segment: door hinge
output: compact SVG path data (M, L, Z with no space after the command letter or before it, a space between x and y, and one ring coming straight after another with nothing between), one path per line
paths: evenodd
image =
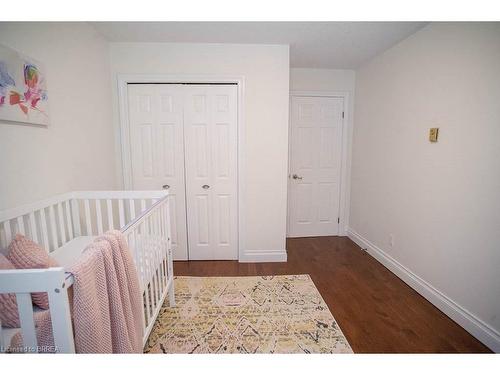
M344 111L342 111L342 117L344 120Z
M338 220L337 221L339 225L340 222L340 218L338 216Z

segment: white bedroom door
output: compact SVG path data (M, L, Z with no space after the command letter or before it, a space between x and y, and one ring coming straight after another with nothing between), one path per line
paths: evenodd
M184 118L187 212L189 251L189 259L196 260L223 259L221 260L238 259L237 232L237 97L237 85L185 85L184 90Z
M288 237L299 237L339 235L340 182L341 170L341 147L343 116L343 98L335 97L322 97L292 96L291 103L291 133L290 156L288 231Z
M175 260L188 260L185 191L184 158L183 112L184 110L182 85L146 84L129 84L128 89L132 184L132 190L157 190L166 189L170 192L172 246Z
M238 259L237 152L237 85L136 84L128 84L131 164L133 190L155 190L166 188L171 195L172 237L175 260L233 260Z

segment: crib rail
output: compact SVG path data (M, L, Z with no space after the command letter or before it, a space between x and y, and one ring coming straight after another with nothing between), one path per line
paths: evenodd
M0 249L5 250L15 234L18 233L25 235L41 245L50 252L72 239L74 235L72 223L71 210L71 205L72 193L68 193L35 203L0 212Z
M103 234L106 230L123 228L126 224L131 222L142 213L151 208L154 203L168 195L166 191L78 191L73 193L73 213L74 217L73 221L77 235L85 235L90 236Z
M83 235L92 236L101 234L110 229L120 229L161 198L165 197L168 193L161 191L77 191L53 197L49 199L0 212L0 251L4 252L16 233L20 233L30 238L44 247L49 253L64 245L76 237Z
M168 197L164 197L153 205L150 209L146 211L123 228L122 232L133 251L143 298L144 310L144 333L143 344L145 344L166 296L168 293L170 306L175 306L173 282L173 260L171 242L169 217L169 202Z

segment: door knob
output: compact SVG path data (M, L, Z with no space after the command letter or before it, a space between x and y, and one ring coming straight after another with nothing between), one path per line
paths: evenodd
M205 185L202 186L203 189L209 189L210 187L210 186L205 184Z
M298 174L293 174L292 177L294 180L302 180L303 177L296 175Z
M168 190L170 187L170 185L166 184L161 187L165 190Z

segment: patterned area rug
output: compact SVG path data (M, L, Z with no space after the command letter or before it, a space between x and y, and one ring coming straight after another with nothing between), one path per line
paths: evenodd
M285 276L250 277L175 277L175 286L177 307L169 308L167 303L163 306L145 348L145 353L352 353L350 346L309 275L289 275Z

